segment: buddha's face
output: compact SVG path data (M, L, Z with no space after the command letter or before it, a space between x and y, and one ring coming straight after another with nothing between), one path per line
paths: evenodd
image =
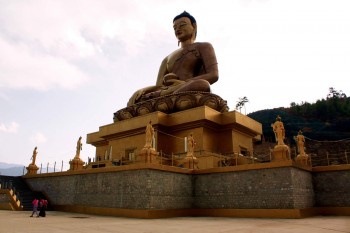
M195 33L195 29L193 25L191 23L190 19L186 17L182 17L174 21L173 26L175 34L177 39L182 42L191 39Z

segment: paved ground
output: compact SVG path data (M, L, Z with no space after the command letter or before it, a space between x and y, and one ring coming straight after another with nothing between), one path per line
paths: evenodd
M184 217L164 219L138 219L98 216L53 211L47 212L47 217L43 218L29 217L32 212L24 211L4 211L0 210L0 233L61 233L65 232L84 233L102 233L106 232L121 233L166 233L175 232L198 233L253 233L257 232L262 233L273 233L277 232L298 233L350 233L350 216L323 216L301 219L268 219L234 218L200 217Z

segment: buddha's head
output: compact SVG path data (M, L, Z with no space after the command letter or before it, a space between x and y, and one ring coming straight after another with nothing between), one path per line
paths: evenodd
M181 42L191 39L194 41L196 39L197 31L197 26L195 18L187 12L185 10L184 12L176 16L173 20L173 26L175 34L178 40Z

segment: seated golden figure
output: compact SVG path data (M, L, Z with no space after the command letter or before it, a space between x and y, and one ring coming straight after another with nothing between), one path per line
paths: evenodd
M201 43L195 42L197 31L197 26L195 18L185 11L181 14L175 17L173 21L173 26L176 38L181 47L166 57L161 64L158 75L156 85L143 88L135 92L129 100L128 105L129 106L139 102L170 94L191 91L210 92L210 85L214 83L218 80L218 69L217 62L214 50L211 44L203 42Z

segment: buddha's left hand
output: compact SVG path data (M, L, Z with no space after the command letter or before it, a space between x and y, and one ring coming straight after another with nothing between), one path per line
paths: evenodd
M170 74L166 74L163 78L163 81L164 85L168 86L171 85L173 80L179 80L179 78L176 74L172 73L168 73Z

